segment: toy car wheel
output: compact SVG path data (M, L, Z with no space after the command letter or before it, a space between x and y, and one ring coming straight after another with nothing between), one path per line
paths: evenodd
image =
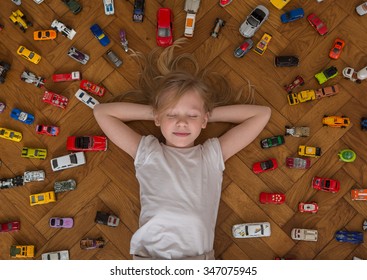
M345 126L341 126L342 129L345 129L347 127Z
M2 67L3 65L3 67L6 71L10 70L10 64L6 63L3 63Z
M4 83L5 81L6 80L2 77L0 77L0 84Z
M361 84L362 81L360 80L356 80L357 85L358 84Z

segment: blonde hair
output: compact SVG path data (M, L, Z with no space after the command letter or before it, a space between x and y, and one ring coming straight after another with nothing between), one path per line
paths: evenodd
M118 100L131 101L151 105L156 113L160 112L175 104L181 96L188 92L193 90L200 94L204 102L204 108L206 112L211 112L214 107L225 105L243 103L254 103L254 90L248 81L248 93L246 97L241 90L235 93L225 78L219 74L214 72L209 72L205 69L200 69L199 65L196 59L192 54L186 53L175 55L175 50L181 47L188 39L182 38L175 41L173 45L162 50L162 48L154 48L146 57L141 53L132 51L132 56L136 58L140 68L140 74L138 84L138 89L131 90L118 97Z

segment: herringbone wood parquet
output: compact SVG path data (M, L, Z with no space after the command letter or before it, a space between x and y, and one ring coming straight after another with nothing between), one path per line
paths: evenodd
M291 107L287 104L285 92L282 87L300 73L306 80L305 88L319 88L313 75L328 66L335 65L341 71L346 65L359 69L365 66L367 55L367 16L359 17L353 9L362 1L327 0L320 4L315 1L292 0L284 10L303 6L306 15L314 11L326 22L331 32L325 37L319 36L304 19L288 24L281 24L279 18L282 12L275 9L268 1L236 0L224 9L215 1L202 0L194 36L182 50L196 55L201 65L221 73L237 88L247 85L247 79L256 87L256 103L273 107L271 120L258 139L227 162L225 172L215 240L216 258L221 259L272 259L276 256L284 256L295 259L350 259L354 256L367 259L366 245L341 244L334 240L335 231L341 229L360 231L362 222L367 216L367 203L350 201L350 189L354 186L363 187L367 185L366 170L366 154L367 136L359 127L360 118L367 115L366 82L359 85L342 79L341 75L326 84L339 83L342 92L334 97ZM8 259L10 244L35 244L37 259L44 252L68 249L72 259L130 259L129 244L132 234L137 230L140 205L138 184L134 178L133 160L111 143L107 152L87 153L87 164L82 167L53 173L48 160L67 153L65 143L68 135L92 135L101 133L93 117L91 110L73 97L79 82L52 83L51 74L79 70L85 78L105 86L108 91L105 97L98 99L102 102L108 102L121 93L136 86L138 65L120 46L118 32L120 28L125 28L131 49L147 53L156 46L155 39L156 10L161 6L170 7L174 12L174 38L180 38L183 33L185 14L183 10L184 0L166 1L147 0L144 24L132 23L132 0L115 0L116 15L105 16L101 0L79 0L84 10L78 15L73 15L59 0L45 0L40 6L29 0L23 0L20 8L35 24L24 34L7 19L12 11L18 8L9 0L2 0L0 6L0 22L6 26L0 33L0 59L10 62L12 66L5 83L0 86L0 99L9 106L0 117L0 126L23 132L24 139L19 143L0 139L1 178L10 178L25 171L43 169L46 173L46 182L29 183L22 187L0 191L0 222L20 219L22 225L21 232L0 234L0 259ZM264 4L270 9L270 18L254 36L255 43L265 31L274 36L263 57L251 52L241 59L236 59L231 53L243 40L238 31L239 25L256 4ZM48 78L46 88L71 98L65 111L41 102L43 90L22 82L18 77L24 68ZM296 154L298 144L321 146L324 155L318 159L313 159L310 170L291 170L284 166L285 157ZM77 190L58 195L56 203L31 207L29 203L29 194L53 189L54 181L74 178L77 182ZM273 227L271 238L239 240L231 237L231 228L234 223L269 221ZM283 133L285 125L302 125L311 127L311 137L303 139L287 137L285 145L267 150L261 150L258 140ZM17 107L36 115L36 123L53 124L61 127L60 135L53 138L34 133L35 125L27 126L9 118L10 109ZM55 18L73 27L78 33L72 41L59 35L55 41L37 42L32 39L34 30L47 29ZM102 56L106 50L93 37L88 28L94 23L98 23L112 40L111 48L125 61L120 69L113 68ZM341 181L341 191L336 194L317 192L310 187L311 178L316 175L334 178ZM342 114L350 117L353 125L343 130L322 127L321 119L324 114ZM295 242L289 236L293 227L318 229L319 242ZM96 210L105 210L117 214L122 222L116 229L94 224ZM271 172L255 176L251 170L253 162L276 157L281 167ZM286 193L286 203L280 206L259 204L258 197L261 191ZM49 157L44 161L21 158L20 151L23 146L48 148ZM277 68L273 66L274 55L298 55L301 62L298 68ZM35 66L16 55L16 49L21 44L43 55L40 64ZM71 229L50 229L47 222L51 216L74 216L75 226ZM79 248L79 239L86 237L96 238L101 236L108 242L104 249L84 251ZM89 54L92 60L83 66L67 57L66 52L71 45ZM346 40L346 46L339 60L331 61L327 54L336 37ZM321 210L315 215L302 214L297 211L299 201L317 201ZM337 151L347 147L352 148L359 156L353 164L338 162ZM160 135L152 123L136 122L130 124L143 134L152 133ZM209 36L217 16L227 21L217 40ZM202 139L222 133L229 126L212 124L203 132Z

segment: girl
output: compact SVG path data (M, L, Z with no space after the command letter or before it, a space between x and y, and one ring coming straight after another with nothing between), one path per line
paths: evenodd
M94 115L101 128L109 139L133 158L140 189L141 210L138 231L132 236L130 252L134 259L214 259L213 242L221 190L224 162L254 140L267 124L271 114L270 108L262 106L244 104L240 105L216 106L210 83L204 82L204 78L178 69L178 60L171 57L174 46L164 51L158 58L156 68L150 59L142 72L141 81L142 91L152 89L149 105L121 102L106 103L95 106ZM228 122L236 125L219 137L210 139L199 145L195 145L195 141L208 122ZM152 120L160 129L165 140L162 144L153 135L141 136L125 123L136 120ZM186 54L180 57L189 58Z

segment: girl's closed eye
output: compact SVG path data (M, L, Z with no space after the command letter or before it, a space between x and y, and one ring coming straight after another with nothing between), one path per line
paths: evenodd
M176 116L176 114L168 113L166 116L169 118L175 118Z

